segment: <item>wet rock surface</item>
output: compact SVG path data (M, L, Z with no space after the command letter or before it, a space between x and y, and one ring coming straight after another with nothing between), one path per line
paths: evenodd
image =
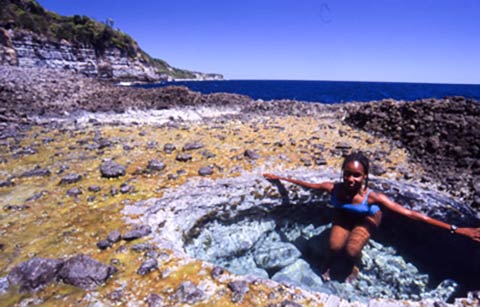
M151 200L145 215L145 221L155 229L154 237L162 244L173 246L194 256L217 264L237 274L250 274L310 290L337 295L344 298L366 302L372 297L417 300L431 298L444 301L452 297L456 291L465 291L479 286L471 274L472 270L480 271L480 262L470 257L466 264L462 253L480 253L479 247L474 243L419 223L407 222L386 212L382 228L364 249L359 277L352 284L342 283L348 274L343 263L338 264L332 275L334 281L324 282L320 276L322 261L326 257L331 210L326 207L328 200L324 195L315 195L286 183L286 189L278 186L280 194L275 194L266 180L246 174L237 178L214 181L193 181L167 194L160 200ZM480 220L472 209L436 192L420 189L414 185L375 178L371 178L373 187L381 190L397 201L425 214L450 223L480 225ZM334 173L318 179L318 173L305 171L286 175L311 181L333 180L339 176ZM442 251L453 247L464 252L458 254L442 255ZM201 193L196 193L195 186L201 186ZM420 239L415 233L425 234ZM196 207L188 206L193 201ZM434 254L435 264L431 260Z

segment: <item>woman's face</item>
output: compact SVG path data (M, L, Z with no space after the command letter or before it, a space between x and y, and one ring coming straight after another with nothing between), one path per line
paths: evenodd
M366 174L363 166L360 162L356 161L351 161L344 166L343 173L343 182L346 188L350 190L361 190L363 183L366 178Z

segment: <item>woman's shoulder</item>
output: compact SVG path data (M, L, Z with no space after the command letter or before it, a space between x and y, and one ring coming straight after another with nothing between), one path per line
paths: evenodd
M367 194L368 192L368 203L383 203L386 198L388 199L388 197L383 193L382 192L371 189L368 189Z

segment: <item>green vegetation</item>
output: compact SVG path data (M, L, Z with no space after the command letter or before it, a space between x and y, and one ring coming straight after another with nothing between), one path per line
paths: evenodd
M155 67L159 73L164 73L175 78L194 78L195 75L191 72L171 67L169 64L162 60L153 58L139 48L137 42L128 35L113 27L114 21L109 19L104 22L98 22L86 16L75 15L73 16L62 16L46 10L34 0L0 0L0 27L10 28L16 30L27 30L44 36L51 40L59 42L62 40L66 40L73 44L92 47L100 57L106 50L114 47L120 50L123 56L143 61Z
M159 72L160 73L164 73L173 77L177 79L190 79L195 78L195 76L192 72L171 67L169 64L164 61L163 60L150 58L153 64Z
M100 56L107 48L116 47L125 55L132 58L135 57L140 49L135 41L128 35L118 30L112 29L113 23L110 19L107 23L102 23L85 16L76 15L72 16L61 16L55 13L47 11L34 0L0 0L0 5L2 9L0 12L0 25L14 29L31 31L35 33L43 35L50 39L58 41L66 40L74 44L92 46Z

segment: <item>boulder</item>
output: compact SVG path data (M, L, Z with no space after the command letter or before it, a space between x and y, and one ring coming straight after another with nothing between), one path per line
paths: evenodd
M115 162L111 160L104 162L100 167L101 176L107 178L115 178L126 175L126 167Z
M41 258L35 257L18 265L9 273L8 278L9 283L14 286L19 286L21 291L25 291L27 292L40 290L43 287L54 280L62 266L63 262L55 259Z
M85 290L90 290L94 289L99 285L106 282L109 277L117 272L116 268L112 266L108 266L85 255L79 254L69 259L65 262L58 275L61 280L67 284L79 287Z

